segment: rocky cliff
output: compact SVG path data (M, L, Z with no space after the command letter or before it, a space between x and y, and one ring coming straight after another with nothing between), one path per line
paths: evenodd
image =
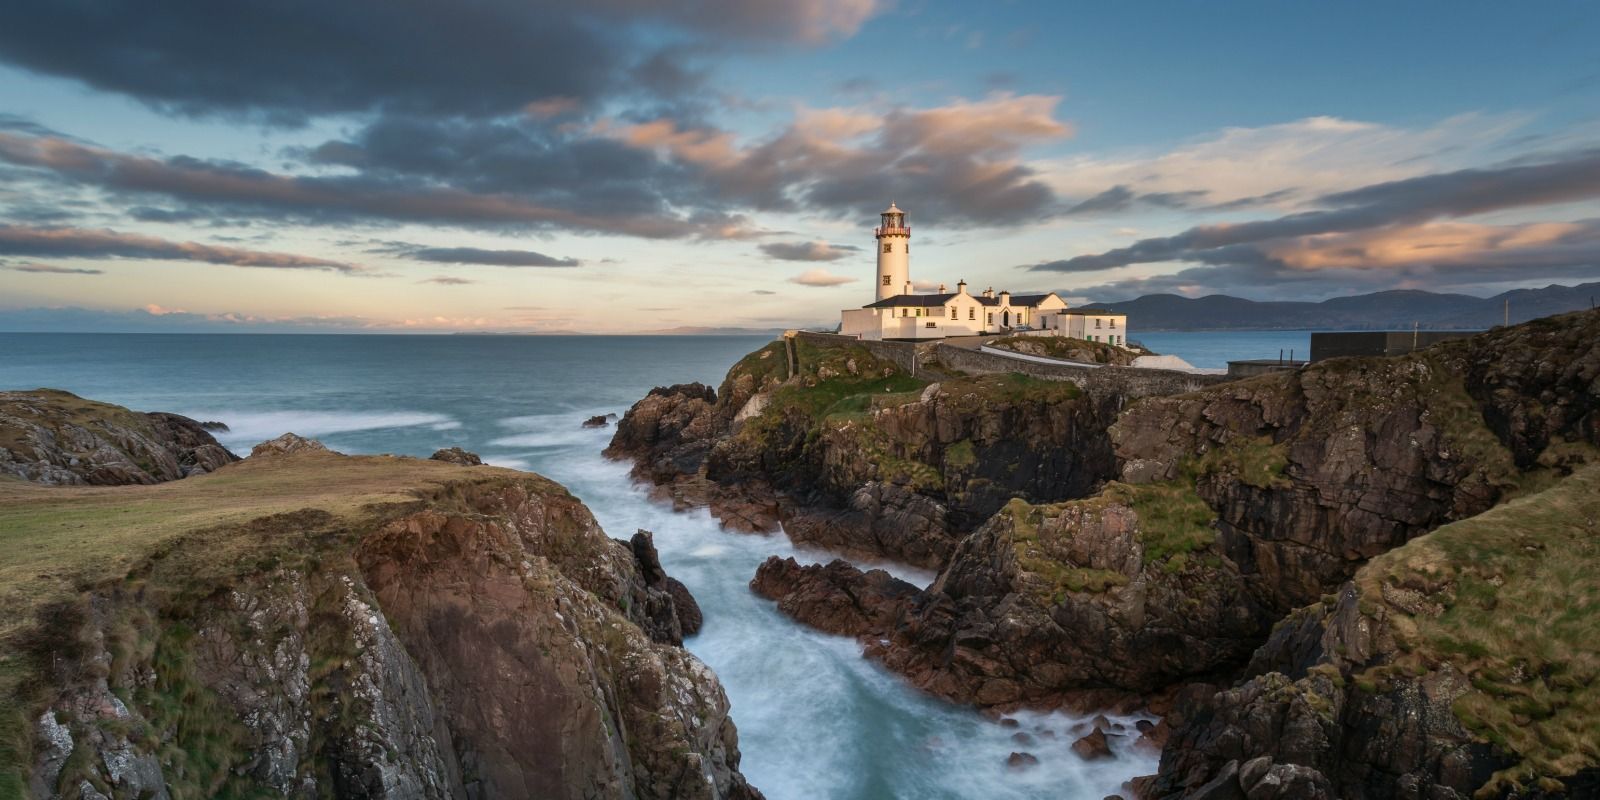
M1246 681L1222 693L1202 695L1180 713L1158 777L1146 787L1150 797L1363 798L1600 796L1600 579L1600 467L1589 466L1550 488L1447 526L1373 559L1339 590L1287 617L1255 655Z
M1367 693L1349 706L1325 703L1338 662L1305 676L1311 655L1357 644L1319 641L1326 622L1344 633L1369 624L1336 615L1330 599L1368 563L1444 525L1464 525L1505 501L1562 480L1594 457L1600 441L1600 311L1521 324L1398 359L1352 359L1132 404L1106 431L1115 455L1114 477L1093 496L1047 504L1016 499L954 547L934 584L923 590L841 564L809 567L774 559L763 565L752 586L801 621L862 638L871 654L937 695L979 705L1052 704L1114 690L1148 695L1192 682L1248 683L1219 695L1197 688L1174 719L1187 732L1170 746L1159 789L1178 797L1204 789L1218 797L1456 796L1461 786L1534 787L1589 769L1590 762L1533 757L1511 746L1512 728L1476 729L1455 692L1519 667L1443 667L1398 695ZM1568 618L1557 600L1527 597L1505 614L1534 628L1516 647L1543 648L1545 627ZM1565 746L1592 755L1597 739L1570 726L1593 719L1570 718L1537 734L1552 753ZM1544 655L1541 667L1587 685L1592 645ZM1521 700L1496 688L1514 720L1538 720L1550 695L1534 684ZM1515 662L1505 643L1476 642L1458 646L1490 649ZM1390 598L1396 591L1371 585L1362 596ZM1571 588L1583 608L1593 582ZM1293 708L1291 694L1316 696Z
M782 525L794 540L890 557L928 567L942 564L963 536L1016 496L1046 502L1084 496L1116 471L1107 427L1123 404L1117 396L1088 396L1075 386L1014 375L972 377L935 373L937 382L915 377L859 347L824 348L801 340L795 343L799 367L789 378L783 342L774 343L736 363L717 392L698 384L655 389L619 421L608 455L634 459L636 475L664 488L683 505L706 505L731 527L762 530Z
M208 474L154 486L54 488L0 479L0 526L19 554L0 568L0 595L19 612L3 624L0 793L46 798L270 796L405 797L759 798L739 772L738 738L716 675L677 644L699 621L686 590L662 572L647 533L625 543L607 538L581 503L556 484L530 473L417 459L343 456L309 447L266 453Z
M122 407L86 400L60 390L0 391L0 474L53 485L94 485L151 484L208 472L237 459L195 421L175 414L134 412Z

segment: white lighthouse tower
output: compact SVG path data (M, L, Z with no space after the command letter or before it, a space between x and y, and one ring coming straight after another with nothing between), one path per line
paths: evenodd
M881 214L881 226L875 229L875 237L877 241L877 282L876 300L881 300L901 294L910 292L909 261L909 245L910 229L905 223L903 211L893 204Z

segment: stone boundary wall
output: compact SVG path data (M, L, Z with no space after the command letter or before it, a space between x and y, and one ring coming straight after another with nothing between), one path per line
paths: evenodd
M1132 398L1178 394L1199 390L1231 379L1224 375L1194 374L1180 371L1112 366L1083 367L1033 362L947 345L937 345L936 356L943 366L973 374L1018 373L1049 380L1071 381L1089 392L1112 392Z
M933 353L936 342L915 343L908 342L857 339L853 337L796 330L792 336L820 347L841 347L860 346L876 357L893 363L914 374L920 366L930 363L933 359Z
M1018 373L1049 380L1071 381L1088 392L1112 392L1131 398L1178 394L1197 390L1231 379L1225 375L1194 374L1181 371L1110 366L1087 367L1031 362L954 346L940 342L905 342L866 340L832 334L796 331L789 335L820 347L863 347L876 357L891 361L904 369L914 372L934 363L970 374Z

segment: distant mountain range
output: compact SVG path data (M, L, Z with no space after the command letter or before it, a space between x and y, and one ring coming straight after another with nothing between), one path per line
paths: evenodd
M1424 329L1476 330L1502 324L1509 300L1509 321L1513 324L1549 315L1590 308L1600 300L1600 281L1573 286L1553 285L1538 289L1518 289L1486 298L1460 294L1443 294L1417 290L1400 290L1333 298L1318 302L1256 301L1219 294L1193 298L1170 294L1146 295L1133 300L1086 304L1128 314L1130 329L1141 331L1300 330L1407 330L1417 323Z

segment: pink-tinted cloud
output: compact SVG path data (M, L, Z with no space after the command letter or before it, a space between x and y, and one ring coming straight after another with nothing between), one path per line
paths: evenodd
M808 270L788 280L792 283L810 287L832 287L848 283L855 282L858 278L836 275L823 268Z

